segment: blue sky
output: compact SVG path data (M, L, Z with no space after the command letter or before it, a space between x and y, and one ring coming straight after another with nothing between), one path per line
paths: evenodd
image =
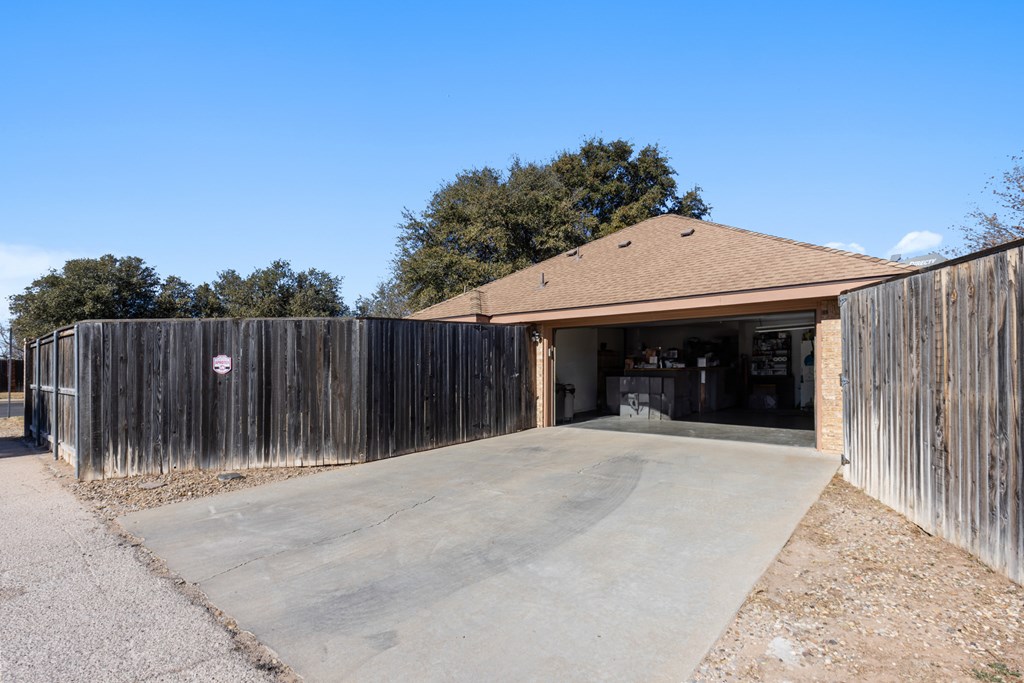
M883 257L912 232L906 254L942 239L942 247L957 242L956 226L975 203L990 205L982 186L1024 148L1022 79L1024 3L578 3L451 3L447 5L319 2L7 3L0 16L0 295L5 298L69 256L138 255L164 274L202 283L228 267L245 272L283 257L298 268L317 267L345 277L343 293L350 303L386 273L403 207L420 210L440 183L468 167L506 166L513 156L541 161L594 135L657 144L671 157L681 186L701 185L715 221L821 244L852 244Z

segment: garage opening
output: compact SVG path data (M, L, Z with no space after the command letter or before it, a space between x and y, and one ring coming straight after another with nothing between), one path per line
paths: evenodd
M762 442L814 447L814 351L815 313L810 311L694 320L672 320L639 324L563 328L555 331L555 422L583 427Z

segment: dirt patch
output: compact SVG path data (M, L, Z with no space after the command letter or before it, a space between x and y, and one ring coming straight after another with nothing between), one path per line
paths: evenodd
M876 502L837 476L810 510L782 552L751 592L735 619L702 662L692 681L750 680L755 681L988 681L994 683L1022 683L1024 668L1024 588L999 575L945 541L932 537L897 513Z

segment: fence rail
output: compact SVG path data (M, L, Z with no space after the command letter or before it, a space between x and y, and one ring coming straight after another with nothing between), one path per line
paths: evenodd
M847 381L844 399L845 451L850 461L844 472L847 479L927 530L960 546L1017 582L1024 582L1024 427L1022 423L1024 326L1024 246L1017 245L901 279L850 293L842 307L844 376Z
M260 319L256 320L108 321L79 323L75 328L37 341L28 347L30 372L36 377L26 398L27 433L39 441L52 441L55 428L59 454L75 464L79 478L90 479L195 469L234 469L364 462L534 427L534 402L530 371L533 355L525 327L374 319ZM229 357L230 369L213 370L215 356Z

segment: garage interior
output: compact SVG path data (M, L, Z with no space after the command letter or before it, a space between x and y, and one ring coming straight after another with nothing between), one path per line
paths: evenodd
M814 352L815 312L806 311L706 319L673 320L635 324L561 328L555 331L555 422L595 428L771 442L814 447Z

